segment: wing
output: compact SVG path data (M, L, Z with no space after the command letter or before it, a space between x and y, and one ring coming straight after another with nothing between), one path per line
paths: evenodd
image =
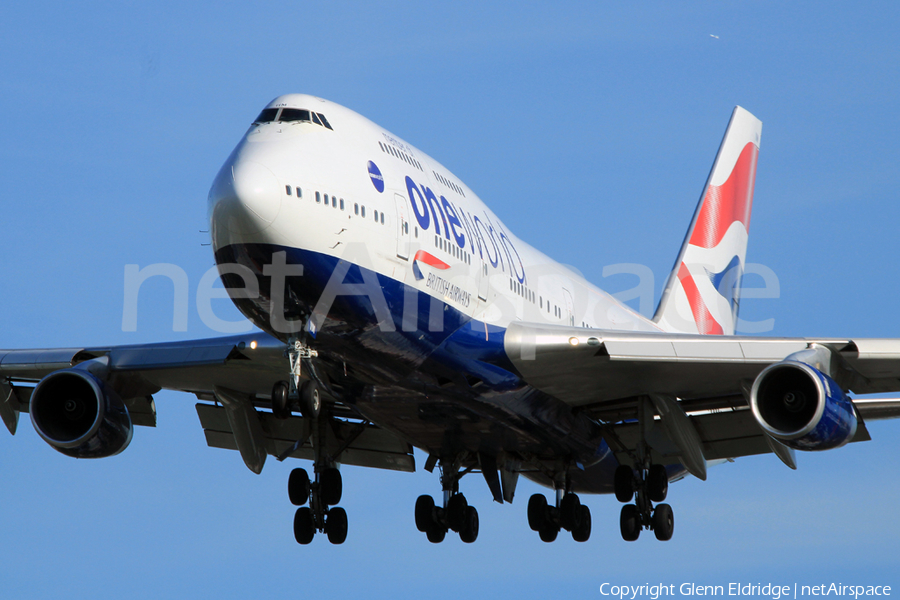
M667 410L665 398L678 398L676 412L687 416L690 427L681 419L670 420L656 448L662 463L682 460L695 430L705 460L725 459L773 451L793 468L792 453L766 435L752 415L746 398L752 384L763 369L813 345L826 346L837 358L849 391L864 394L900 391L900 339L850 339L778 338L608 331L541 324L513 323L506 331L504 349L516 368L529 384L602 422L611 447L621 452L635 447L640 433L635 422L645 398L660 421ZM862 420L853 441L869 440L863 421L900 417L900 399L853 399L855 409ZM678 434L679 422L686 433Z
M240 450L243 460L252 471L260 472L267 456L311 458L310 427L307 419L295 416L280 420L255 408L271 406L272 384L289 376L285 344L264 333L249 335L155 344L85 348L19 350L0 350L0 414L11 433L15 433L19 413L28 412L31 394L35 384L55 371L74 368L96 371L95 364L102 372L102 377L122 400L134 425L156 426L156 411L152 395L163 389L187 392L206 402L197 404L198 415L210 446ZM327 432L325 446L340 451L342 462L347 464L406 471L415 471L412 447L400 438L363 420L348 406L337 403L334 414L341 419Z

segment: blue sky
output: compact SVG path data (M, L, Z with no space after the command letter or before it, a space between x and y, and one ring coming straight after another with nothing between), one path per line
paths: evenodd
M2 197L0 347L90 346L211 336L192 305L187 332L172 331L172 286L150 280L142 289L137 332L122 332L124 265L175 264L186 271L193 291L213 260L206 239L206 195L215 173L262 106L281 93L305 91L353 108L436 158L480 195L518 236L613 292L635 285L629 276L602 277L603 266L636 262L652 268L658 298L735 103L746 107L764 122L748 258L775 271L781 287L778 299L744 300L741 316L750 320L774 319L774 335L900 337L896 306L900 236L896 236L900 113L900 51L895 41L900 11L894 3L774 2L519 3L503 7L471 2L304 3L65 3L35 1L6 7L0 27L0 182ZM440 492L436 475L344 469L344 505L350 516L347 544L298 547L290 534L293 511L284 488L291 465L270 461L261 476L251 475L234 452L207 448L190 395L159 393L157 429L139 429L126 453L102 461L73 461L45 446L24 418L15 438L1 433L0 552L4 598L95 597L99 590L136 598L330 594L334 596L598 595L600 583L834 582L900 585L895 566L900 545L898 423L872 423L873 442L800 457L796 473L769 455L712 468L708 481L685 480L669 490L677 524L672 542L660 544L647 532L633 545L619 539L617 502L611 497L583 498L593 511L594 533L586 545L565 537L546 545L526 526L525 501L538 488L523 481L512 506L493 505L482 479L465 478L461 489L481 513L481 537L471 546L453 537L435 547L414 529L415 496ZM227 301L219 300L215 312L224 319L238 318Z

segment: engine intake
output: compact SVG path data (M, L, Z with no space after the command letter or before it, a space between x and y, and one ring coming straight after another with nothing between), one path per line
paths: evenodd
M856 413L853 404L833 379L811 366L794 360L787 360L769 366L758 375L751 389L750 406L754 416L760 425L768 434L790 447L801 450L825 450L839 447L849 442L855 435L857 427Z
M124 404L117 394L99 379L87 371L79 369L66 369L49 374L37 384L31 396L29 412L36 431L50 445L63 454L77 458L102 458L117 454L126 448L131 440L133 432L132 421Z

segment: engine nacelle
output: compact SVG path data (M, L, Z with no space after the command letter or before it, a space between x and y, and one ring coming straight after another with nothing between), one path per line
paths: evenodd
M774 438L789 447L807 451L837 448L849 442L855 435L857 428L856 412L852 403L833 379L807 364L792 360L787 360L769 366L758 375L751 389L750 406L754 416L763 429Z
M29 411L35 430L50 445L63 454L77 458L102 458L117 454L126 448L132 439L133 431L132 422L127 409L117 394L93 374L81 369L66 369L49 374L36 385L31 397Z

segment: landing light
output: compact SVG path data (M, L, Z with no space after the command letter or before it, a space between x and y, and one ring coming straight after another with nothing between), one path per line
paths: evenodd
M570 337L568 341L573 347L578 345L579 343L579 341L577 337Z
M250 342L250 347L253 351L254 350L257 348L257 341L254 340Z

